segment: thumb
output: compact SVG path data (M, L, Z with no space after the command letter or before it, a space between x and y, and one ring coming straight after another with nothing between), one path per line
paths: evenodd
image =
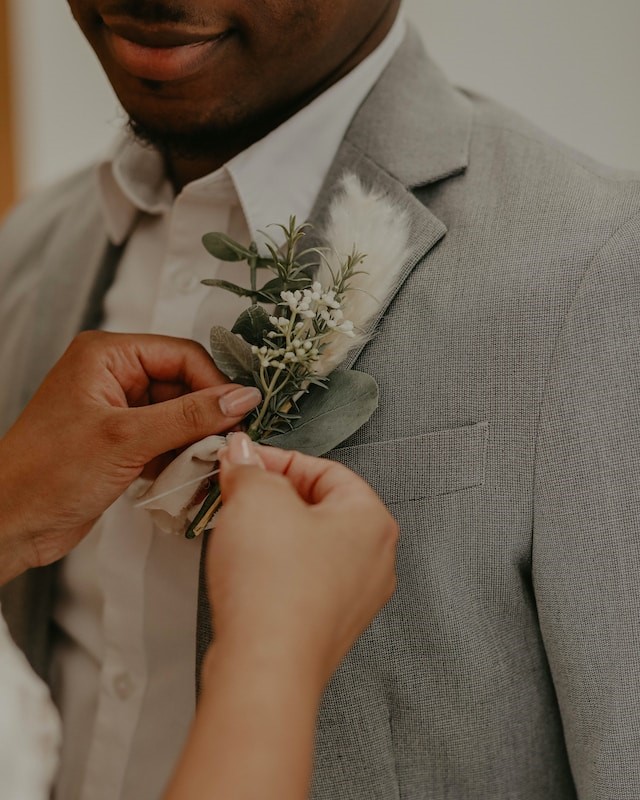
M227 445L220 453L220 469L219 482L223 503L227 502L239 492L242 492L244 486L254 486L265 476L263 463L254 444L248 435L240 432L233 432L227 438Z
M223 503L227 504L237 497L251 496L259 507L264 499L266 508L275 496L282 493L295 494L288 481L283 477L266 471L258 449L246 434L239 432L234 432L227 437L227 447L220 453L220 469L219 482Z
M205 389L163 402L138 408L128 409L130 428L129 443L146 463L156 457L168 451L183 447L210 435L225 432L240 422L251 408L232 406L232 412L226 404L221 407L220 398L238 388L230 385ZM256 401L251 407L259 402L260 394L256 392Z

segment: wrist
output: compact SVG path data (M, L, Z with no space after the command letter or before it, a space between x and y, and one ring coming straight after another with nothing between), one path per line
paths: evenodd
M0 587L33 566L30 560L33 550L27 532L23 525L19 514L14 513L9 502L5 503L5 493L0 488Z
M0 468L0 585L6 583L33 566L32 560L34 551L25 513L26 503L21 502L19 489L5 469ZM7 463L5 454L0 450L0 462Z
M321 665L302 648L285 645L280 641L259 639L254 636L244 637L218 637L207 652L203 666L202 679L204 689L209 683L220 680L226 674L233 674L237 679L241 674L246 681L257 682L264 686L268 684L272 692L294 692L302 695L317 705L321 698L326 681Z

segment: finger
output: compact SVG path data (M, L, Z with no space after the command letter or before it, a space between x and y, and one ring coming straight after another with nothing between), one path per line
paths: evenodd
M184 339L152 335L137 335L111 334L104 337L92 337L86 346L91 347L99 353L101 361L117 382L128 401L137 402L147 391L150 383L181 384L194 391L230 383L228 379L218 370L210 357L198 343Z
M259 452L266 469L282 474L288 478L305 501L312 504L320 503L330 498L333 503L344 498L353 497L354 493L369 495L376 495L367 483L346 467L333 461L305 455L295 451L287 451L272 447L260 447Z
M171 400L189 393L192 389L181 383L159 382L152 382L143 387L141 384L138 392L129 391L127 395L127 403L129 407L141 407L151 404L164 402Z
M177 383L155 381L149 384L143 396L136 402L129 402L129 406L139 406L165 402L182 396L191 392L193 389L182 383Z
M183 447L209 435L225 432L240 422L262 399L261 393L255 388L229 384L192 393L164 402L141 408L123 410L119 413L128 446L145 463L168 451Z
M220 471L218 479L223 503L228 502L238 491L240 485L247 481L251 481L253 476L256 471L264 472L264 466L254 445L248 435L242 432L233 432L227 435L227 445L218 452Z
M229 383L228 378L219 371L212 359L201 345L190 340L169 337L149 336L139 343L137 350L139 360L149 378L154 381L173 383L180 383L195 391Z
M148 392L148 402L152 404L165 402L182 396L190 391L186 385L181 383L163 382L154 382L150 384Z
M251 492L251 496L255 499L257 493L264 492L268 495L269 501L272 505L274 490L278 492L283 490L289 494L296 494L294 489L284 477L273 473L267 473L258 449L251 440L248 435L242 432L236 432L227 437L227 446L219 452L220 471L219 480L223 501L227 502L244 490Z

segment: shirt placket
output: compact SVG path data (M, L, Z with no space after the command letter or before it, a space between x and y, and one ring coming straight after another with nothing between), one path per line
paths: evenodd
M140 715L147 677L144 629L144 570L153 534L153 525L144 511L132 507L132 499L126 494L113 505L105 519L98 554L104 593L103 623L104 655L100 676L98 704L92 742L81 796L93 800L116 800L120 797L130 752Z
M203 259L210 259L210 276L215 277L218 262L207 254L200 240L203 233L209 230L227 231L230 211L227 204L206 202L201 196L181 195L175 201L169 222L169 233L166 255L163 262L157 296L150 331L161 334L187 338L192 338L198 308L208 291L201 283L201 277L197 266Z

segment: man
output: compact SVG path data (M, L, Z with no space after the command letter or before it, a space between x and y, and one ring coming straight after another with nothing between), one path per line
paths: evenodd
M640 794L638 626L639 329L640 181L604 168L560 146L507 110L450 86L397 16L398 2L364 0L124 2L120 0L70 0L72 10L132 119L132 128L152 149L127 141L96 171L76 176L14 213L1 236L0 317L4 332L3 385L10 386L4 416L12 418L71 335L82 325L204 338L212 320L227 326L239 308L199 287L199 278L231 275L200 251L200 234L215 229L249 240L268 223L286 220L290 212L319 222L345 169L385 194L410 216L410 252L372 340L348 362L377 378L381 406L370 422L331 456L361 473L385 499L401 527L396 596L346 659L324 695L317 746L314 798L355 800L638 798ZM194 710L192 641L202 657L209 633L196 623L197 544L161 537L127 499L110 510L83 545L59 570L51 613L41 575L38 592L17 586L23 624L41 660L48 652L41 620L53 613L53 676L68 742L58 786L58 797L138 798L157 797Z

